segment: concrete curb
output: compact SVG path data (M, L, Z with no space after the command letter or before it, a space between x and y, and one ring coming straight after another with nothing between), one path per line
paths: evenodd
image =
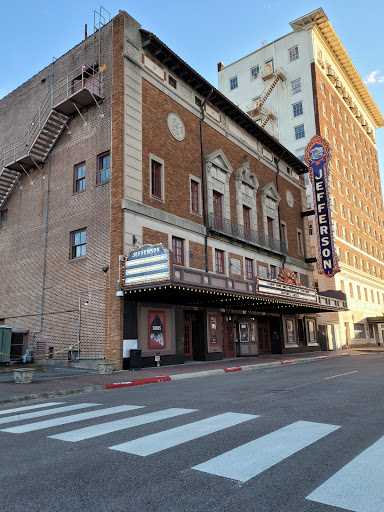
M38 400L48 398L53 398L72 395L101 391L105 391L105 385L96 385L92 386L87 386L82 388L74 389L63 390L33 394L15 397L8 399L0 400L0 406L9 404L14 403L32 400Z
M88 386L81 388L55 391L21 396L8 399L0 400L0 406L20 402L31 400L36 400L94 392L136 386L146 384L174 381L226 373L231 373L241 371L246 371L271 367L281 367L281 365L289 363L291 365L312 362L316 362L320 359L328 359L350 355L348 352L344 354L339 354L329 355L325 357L318 357L304 358L291 361L278 361L259 363L238 367L214 369L205 371L194 372L183 374L177 374L170 376L160 376L152 378L116 383Z

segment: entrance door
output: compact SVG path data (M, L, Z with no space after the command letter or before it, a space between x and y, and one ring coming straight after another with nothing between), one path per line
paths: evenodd
M235 355L234 330L233 322L226 321L225 323L225 319L222 323L223 327L222 331L223 337L222 335L223 343L223 357L231 358L236 356Z
M192 355L192 323L191 314L189 313L185 313L184 320L184 356L186 359L190 359Z
M258 332L259 352L262 353L270 353L270 348L269 327L268 322L258 320L257 324Z

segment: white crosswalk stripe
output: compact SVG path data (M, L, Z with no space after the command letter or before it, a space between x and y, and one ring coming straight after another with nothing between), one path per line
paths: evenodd
M196 411L196 409L191 409L172 408L141 415L130 418L122 419L95 425L55 435L49 436L51 438L65 441L74 442L80 441L88 439L118 431L154 422L175 417Z
M8 423L17 422L25 420L30 419L52 415L58 414L63 412L67 412L97 406L102 404L90 403L83 403L74 405L55 408L47 410L29 413L12 415L4 418L0 418L0 424L4 424Z
M306 499L320 503L341 508L355 512L383 512L384 508L384 489L383 485L384 475L384 436L364 451L308 496Z
M245 482L297 452L310 445L339 428L339 426L303 421L299 421L255 440L242 445L219 456L198 465L192 468L193 469L212 474Z
M185 425L160 432L156 434L150 435L131 441L110 447L109 449L144 456L150 455L166 449L213 433L258 417L256 415L233 413L225 413Z
M119 406L82 413L47 420L3 429L0 431L11 433L24 433L48 428L86 420L129 411L144 407L142 406L123 405L125 406ZM92 405L101 405L99 404L91 404ZM89 406L89 403L84 405Z
M44 408L63 404L65 402L50 402L48 403L41 404L26 406L24 406L16 408L4 410L0 410L0 415L4 415L8 414L17 413L21 411L31 410L33 409Z

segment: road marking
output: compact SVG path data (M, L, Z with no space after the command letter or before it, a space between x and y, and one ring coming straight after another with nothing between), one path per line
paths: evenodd
M324 378L324 380L331 379L337 377L346 375L356 373L358 373L358 371L351 371L353 372L349 372L341 374L340 374L333 376Z
M100 405L95 403L82 403L84 404L79 404L68 406L60 407L48 410L41 411L29 413L15 415L4 418L0 418L0 424L2 424L20 421L46 416L62 413L85 408L92 407Z
M169 408L168 409L142 415L130 418L126 418L114 421L83 428L55 435L49 436L50 438L73 442L81 441L117 431L134 427L178 416L196 411L196 409Z
M320 503L345 509L357 512L383 512L384 508L384 489L383 485L384 475L384 436L364 451L308 496L306 499Z
M196 470L240 481L245 482L285 459L317 441L323 437L340 428L339 426L303 421L299 421L294 423L262 437L238 447L219 456L191 468Z
M63 404L65 402L49 402L51 403L40 404L36 405L26 406L11 409L3 410L0 411L0 415L10 414L13 413L21 411L29 410L33 409L44 408L52 406L59 405Z
M125 406L120 406L83 413L76 414L38 422L22 425L0 430L2 431L12 433L22 433L34 431L52 427L76 422L105 416L133 410L141 408L144 406L139 406L123 405ZM101 405L99 404L90 404L93 405Z
M171 429L124 443L110 447L110 449L142 456L147 456L178 445L207 435L258 417L260 417L256 415L233 413L226 413Z

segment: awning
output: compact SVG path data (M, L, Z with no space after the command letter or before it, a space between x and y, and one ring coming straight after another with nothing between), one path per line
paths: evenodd
M330 303L325 303L325 299L319 297L321 302L298 301L288 297L277 297L269 295L254 293L250 294L237 292L215 290L193 286L172 284L162 284L148 285L144 287L137 287L133 289L124 288L125 299L131 302L147 302L169 304L181 307L218 308L228 311L246 311L250 313L261 312L283 314L297 314L329 312L337 312L346 310L345 303L336 307L337 300L326 299Z
M379 316L375 317L367 317L367 322L370 323L384 323L384 316Z

